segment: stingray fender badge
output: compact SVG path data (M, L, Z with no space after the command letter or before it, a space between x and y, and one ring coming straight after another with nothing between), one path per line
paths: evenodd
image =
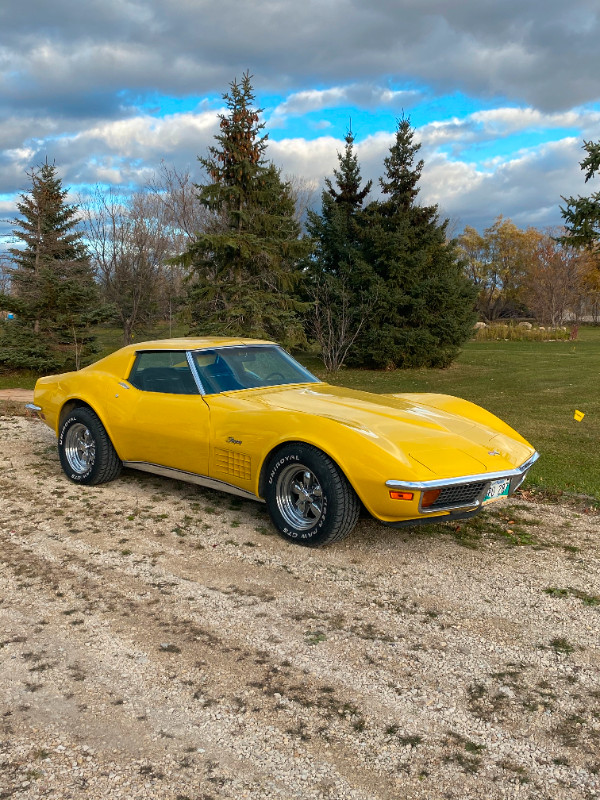
M242 441L240 440L235 439L235 438L230 436L230 437L227 438L226 442L231 444L240 445L242 444Z
M491 450L493 451L488 451L488 455L493 456L499 456L500 454L500 452L496 450Z

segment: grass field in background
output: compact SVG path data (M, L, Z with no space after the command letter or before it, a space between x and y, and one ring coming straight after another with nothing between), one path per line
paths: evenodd
M298 359L321 378L333 383L378 393L407 392L439 392L463 397L487 408L516 429L532 443L541 454L540 460L531 471L528 483L550 491L589 495L600 502L600 328L581 327L577 341L536 342L532 341L472 341L466 344L456 362L448 370L425 369L385 372L345 369L334 375L326 374L317 356L300 354ZM99 358L122 346L122 333L116 329L103 328L98 331ZM36 376L31 373L0 375L0 388L33 388ZM169 337L168 326L144 332L137 340ZM572 418L576 409L586 413L583 421L577 422ZM181 336L185 332L173 326L172 336Z

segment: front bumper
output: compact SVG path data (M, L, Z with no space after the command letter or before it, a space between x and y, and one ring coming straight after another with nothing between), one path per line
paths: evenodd
M512 470L463 476L455 478L437 479L428 481L416 482L390 480L386 481L386 487L392 490L421 492L421 498L424 492L435 489L447 490L448 502L423 508L419 500L419 514L436 514L441 512L466 511L480 508L493 481L505 479L510 481L509 496L513 494L524 481L528 471L539 458L539 454L535 451L532 456L520 466ZM464 497L459 499L462 487Z
M35 416L36 416L40 419L45 420L45 415L44 417L43 411L41 407L33 403L26 403L25 408Z

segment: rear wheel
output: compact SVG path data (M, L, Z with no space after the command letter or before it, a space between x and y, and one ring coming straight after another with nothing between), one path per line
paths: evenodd
M305 546L318 547L340 540L350 533L357 522L360 510L360 501L345 476L333 460L321 451L310 445L299 443L286 446L277 452L270 462L267 469L266 498L271 517L281 536L292 542Z
M58 441L58 449L61 465L68 478L74 482L89 485L94 485L110 481L119 475L122 465L104 427L95 412L86 407L79 407L69 413L62 425Z

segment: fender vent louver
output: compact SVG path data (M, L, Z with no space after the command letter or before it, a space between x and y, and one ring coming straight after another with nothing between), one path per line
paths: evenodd
M251 460L249 456L239 452L221 449L215 449L214 453L215 457L215 471L246 480L250 480L251 476Z

